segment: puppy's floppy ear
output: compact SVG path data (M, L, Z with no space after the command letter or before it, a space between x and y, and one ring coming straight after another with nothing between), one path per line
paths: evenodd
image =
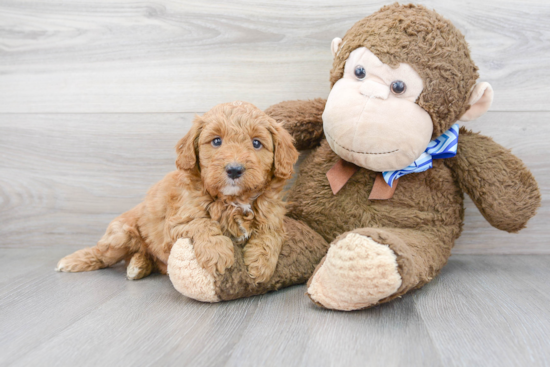
M283 179L287 179L291 177L294 171L292 166L296 163L299 154L294 145L292 136L281 126L273 119L271 122L272 127L271 131L274 142L274 175L279 178Z
M196 116L193 123L192 127L184 137L180 139L176 146L176 151L177 155L176 162L176 167L181 170L191 170L196 166L197 162L197 148L196 144L204 123L200 116Z

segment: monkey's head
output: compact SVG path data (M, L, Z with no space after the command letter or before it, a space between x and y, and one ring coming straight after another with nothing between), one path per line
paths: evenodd
M487 83L476 84L478 73L463 35L445 18L421 6L396 4L388 6L356 23L346 34L343 39L337 38L332 41L334 60L331 76L332 87L323 115L325 135L333 151L345 160L375 171L386 171L406 168L423 153L430 141L449 129L457 120L468 121L483 115L491 105L493 94L491 86Z

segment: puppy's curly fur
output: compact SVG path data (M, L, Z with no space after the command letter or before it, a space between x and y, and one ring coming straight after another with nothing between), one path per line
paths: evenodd
M216 271L222 274L234 263L234 243L244 246L244 260L250 274L258 284L272 277L283 243L285 206L280 196L286 180L291 177L298 153L288 132L263 112L249 103L234 102L216 106L201 117L197 116L188 134L179 141L176 147L177 155L176 165L178 170L170 173L150 189L144 201L112 221L95 247L82 249L60 260L56 270L67 272L89 271L113 265L124 259L128 261L127 275L128 279L140 279L155 271L166 273L166 266L173 243L180 238L188 238L192 240L197 259L201 266L214 275ZM238 167L240 176L231 175L230 167Z

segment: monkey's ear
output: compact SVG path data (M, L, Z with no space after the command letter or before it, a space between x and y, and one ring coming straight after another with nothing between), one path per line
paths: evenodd
M337 37L338 38L334 38L331 43L331 49L332 55L334 58L337 54L340 46L342 42L342 39Z
M477 83L472 91L469 103L470 107L459 120L465 122L473 120L478 118L487 112L491 105L493 100L494 93L492 88L490 84L486 82Z
M199 136L202 129L203 124L203 120L198 116L196 116L191 128L185 136L177 143L176 148L177 157L176 160L176 165L178 169L183 170L190 170L194 168L197 162L197 154L196 150L195 143Z

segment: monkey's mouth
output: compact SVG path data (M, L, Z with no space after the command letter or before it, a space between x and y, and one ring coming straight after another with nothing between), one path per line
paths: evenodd
M399 151L399 149L397 149L385 152L367 152L352 150L347 148L341 144L335 139L325 131L325 133L334 143L335 144L341 148L349 152L357 154L374 155L382 155L394 153Z

